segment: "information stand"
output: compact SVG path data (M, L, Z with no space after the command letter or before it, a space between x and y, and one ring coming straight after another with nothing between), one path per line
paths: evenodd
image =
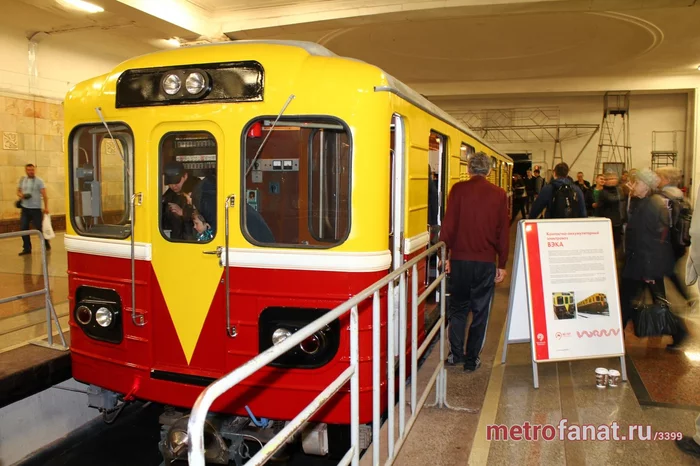
M615 253L610 220L603 218L584 219L522 220L518 223L513 271L502 360L505 365L508 344L531 342L534 387L539 388L538 363L614 357L620 357L622 379L627 380Z

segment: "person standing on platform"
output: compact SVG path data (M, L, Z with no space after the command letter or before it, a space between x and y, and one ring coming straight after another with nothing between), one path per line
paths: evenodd
M575 183L581 190L584 194L591 188L591 184L587 181L584 179L584 175L583 172L578 172L577 175L577 179Z
M447 365L464 364L464 371L475 371L480 365L480 354L484 345L495 284L503 281L506 275L506 265L509 249L509 224L506 192L488 181L487 177L491 169L490 157L480 151L468 159L469 180L455 184L449 194L446 213L441 232L440 239L446 243L448 250L447 272L450 276L450 296L448 316L450 349ZM469 329L465 352L464 340L468 313L472 311L472 321Z
M511 223L515 221L520 212L523 220L527 218L526 205L527 202L526 185L520 174L514 174L512 185L513 193L513 205Z
M17 194L18 199L17 206L21 208L20 227L22 231L26 231L30 229L30 225L37 230L42 231L43 214L49 214L48 201L45 185L43 180L35 175L35 167L32 163L25 165L25 170L26 176L21 178L18 185ZM19 255L21 256L31 254L32 250L31 240L29 236L22 236L23 248ZM45 242L46 251L51 249L48 239ZM42 197L44 202L44 208L42 212Z
M700 289L700 282L697 281L700 269L700 217L696 214L691 221L690 231L691 243L688 254L688 260L686 266L686 284L691 285L697 282ZM685 453L700 459L700 414L695 419L695 432L694 436L684 436L680 439L675 441L678 448ZM696 199L694 212L700 212L700 195Z
M659 180L655 173L647 169L637 173L636 180L631 187L631 194L638 199L637 205L630 214L625 235L625 260L620 287L620 300L622 308L622 330L632 318L644 295L645 287L650 288L654 302L658 304L667 305L664 278L672 272L675 262L674 254L669 239L669 215L662 197L652 192L658 187ZM666 347L672 350L679 349L687 333L682 321L676 317L678 323L676 333L673 337L673 344Z
M540 171L541 170L537 169L534 171L535 185L535 198L538 196L542 189L544 185L544 178L540 175ZM531 204L530 209L532 206Z
M544 186L532 207L529 216L530 219L537 219L546 208L545 218L582 218L587 216L584 195L580 188L573 184L568 176L569 168L567 164L562 162L558 164L554 167L554 178L551 183Z
M610 219L612 226L613 236L616 252L621 249L622 243L623 225L626 219L625 196L622 190L618 185L618 178L616 172L608 172L605 176L605 185L603 189L599 194L595 213L596 217L604 217Z
M537 179L533 174L531 169L528 169L526 172L525 184L527 197L526 210L528 214L534 201L536 193L536 189Z
M679 230L682 229L680 222L683 209L688 206L683 193L678 187L681 180L681 173L679 169L671 166L657 168L656 173L659 178L659 193L665 201L668 212L669 210L671 241L676 260L676 266L682 260L686 253L686 247L677 241L681 233ZM675 269L667 276L686 301L690 302L690 297L686 288L677 275Z

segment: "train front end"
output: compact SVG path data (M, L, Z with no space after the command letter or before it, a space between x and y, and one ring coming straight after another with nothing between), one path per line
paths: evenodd
M186 413L204 388L386 275L392 261L387 245L389 209L389 168L373 159L377 146L389 147L388 108L371 89L378 76L373 67L325 55L312 48L276 44L233 44L177 50L132 59L109 74L77 85L66 97L68 223L65 242L68 256L73 376L90 386L90 404L112 417L123 403L137 398L169 405ZM316 332L294 350L257 372L217 401L213 411L230 415L286 421L293 417L349 366L348 316ZM371 421L371 361L362 354L372 354L370 303L360 308L361 394L360 422ZM350 415L348 390L342 389L314 418L342 437ZM168 426L161 448L165 455L174 454L178 419L165 417Z

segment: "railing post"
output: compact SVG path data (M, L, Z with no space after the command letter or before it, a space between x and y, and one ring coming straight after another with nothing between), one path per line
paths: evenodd
M354 448L352 462L352 466L359 466L359 454L360 450L359 445L359 357L358 306L354 305L350 312L350 363L353 368L353 372L350 382L350 395L351 401L350 405L351 415L351 448Z
M394 409L395 403L395 371L396 367L395 360L395 323L394 318L395 306L395 284L393 278L388 285L388 296L387 301L388 305L387 314L387 356L388 400L388 417L387 421L388 425L388 454L390 458L393 454L394 448L395 422L395 413Z
M418 273L417 264L414 264L412 268L411 302L412 314L412 318L411 323L412 327L411 332L411 412L412 414L416 413L417 407L417 371L418 373L417 356L418 348L417 344L418 336L417 332L418 316Z
M440 312L441 318L440 341L440 359L439 364L442 365L442 369L436 389L439 390L439 407L443 409L446 398L446 369L444 368L445 354L445 345L446 311L447 275L445 275L440 284ZM440 248L441 260L441 267L444 274L447 266L446 246L444 245Z
M399 328L399 436L403 437L405 426L406 386L406 348L407 326L406 280L406 271L400 273L399 290L399 307L400 311Z
M381 348L381 325L380 302L380 291L376 290L373 296L373 319L372 330L373 354L372 358L373 382L373 437L372 441L373 449L373 465L379 466L380 446L380 435L381 423L380 402L381 380L380 368Z
M45 301L47 322L47 342L49 346L53 346L52 315L52 308L51 303L49 282L48 269L46 258L46 253L44 236L42 232L37 230L37 233L41 247L42 271L44 282Z

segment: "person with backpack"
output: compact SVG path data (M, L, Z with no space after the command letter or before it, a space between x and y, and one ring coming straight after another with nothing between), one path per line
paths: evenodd
M623 191L618 185L618 178L616 172L608 172L605 176L605 184L602 191L598 195L598 199L596 203L596 216L610 219L612 226L613 238L616 251L620 251L622 244L622 238L623 226L626 220L626 207L625 209L626 199Z
M681 179L681 173L679 169L674 167L669 166L657 169L656 173L659 178L659 193L664 200L669 216L670 229L669 232L670 240L676 261L676 265L685 255L690 243L690 227L692 216L690 205L677 185ZM687 289L683 284L676 273L675 269L667 276L686 301L691 300Z
M542 188L530 211L529 219L537 219L545 210L545 218L585 218L587 214L584 195L580 188L574 185L573 181L568 177L569 169L568 164L561 162L554 167L554 179Z

